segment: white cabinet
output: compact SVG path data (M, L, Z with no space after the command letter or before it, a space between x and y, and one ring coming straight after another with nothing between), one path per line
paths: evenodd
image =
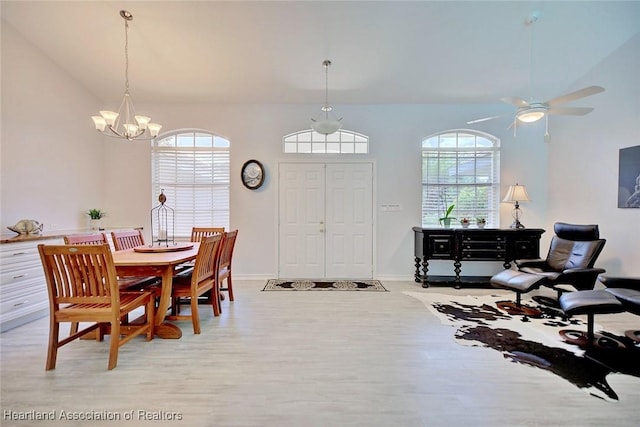
M62 239L57 238L53 239L40 239L20 242L4 243L0 245L0 333L33 320L47 315L49 310L47 288L42 266L37 248L38 244L63 244Z

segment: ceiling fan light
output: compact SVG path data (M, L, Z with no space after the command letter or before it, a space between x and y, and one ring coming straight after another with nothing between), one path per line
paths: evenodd
M526 123L530 123L535 122L543 118L545 115L546 110L541 108L537 109L527 109L517 113L516 117L520 121Z

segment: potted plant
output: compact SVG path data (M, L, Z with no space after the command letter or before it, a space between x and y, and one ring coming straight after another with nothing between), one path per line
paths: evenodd
M456 218L451 216L451 214L455 206L456 205L452 204L447 208L443 217L439 218L439 222L445 227L443 228L450 228L451 222L452 220L456 220Z
M486 224L486 219L483 217L477 217L476 220L476 224L478 228L484 228Z
M468 218L464 217L460 220L460 222L462 227L464 228L468 228L470 224L470 220Z
M90 229L93 230L98 230L100 229L101 219L106 216L105 212L99 209L90 209L87 213L90 219Z

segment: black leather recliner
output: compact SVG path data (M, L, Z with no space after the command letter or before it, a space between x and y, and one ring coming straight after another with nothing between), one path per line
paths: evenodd
M546 259L534 259L514 260L518 270L505 270L491 277L491 285L512 290L517 293L516 309L520 307L520 294L528 292L543 285L554 288L560 294L567 290L565 285L569 285L576 290L584 290L593 289L599 274L604 273L605 269L593 267L607 240L600 238L598 225L580 225L557 222L554 226L555 235L552 239Z
M571 285L578 290L584 290L593 289L599 274L606 272L601 268L593 267L607 240L599 238L599 225L576 225L559 222L554 225L555 235L552 239L546 259L532 260L516 260L515 262L520 272L545 276L544 285L554 287L558 285Z

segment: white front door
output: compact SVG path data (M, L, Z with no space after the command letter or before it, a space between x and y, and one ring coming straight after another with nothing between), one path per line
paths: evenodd
M341 279L371 279L373 272L373 230L372 163L281 163L279 174L279 278L318 279L322 278Z

